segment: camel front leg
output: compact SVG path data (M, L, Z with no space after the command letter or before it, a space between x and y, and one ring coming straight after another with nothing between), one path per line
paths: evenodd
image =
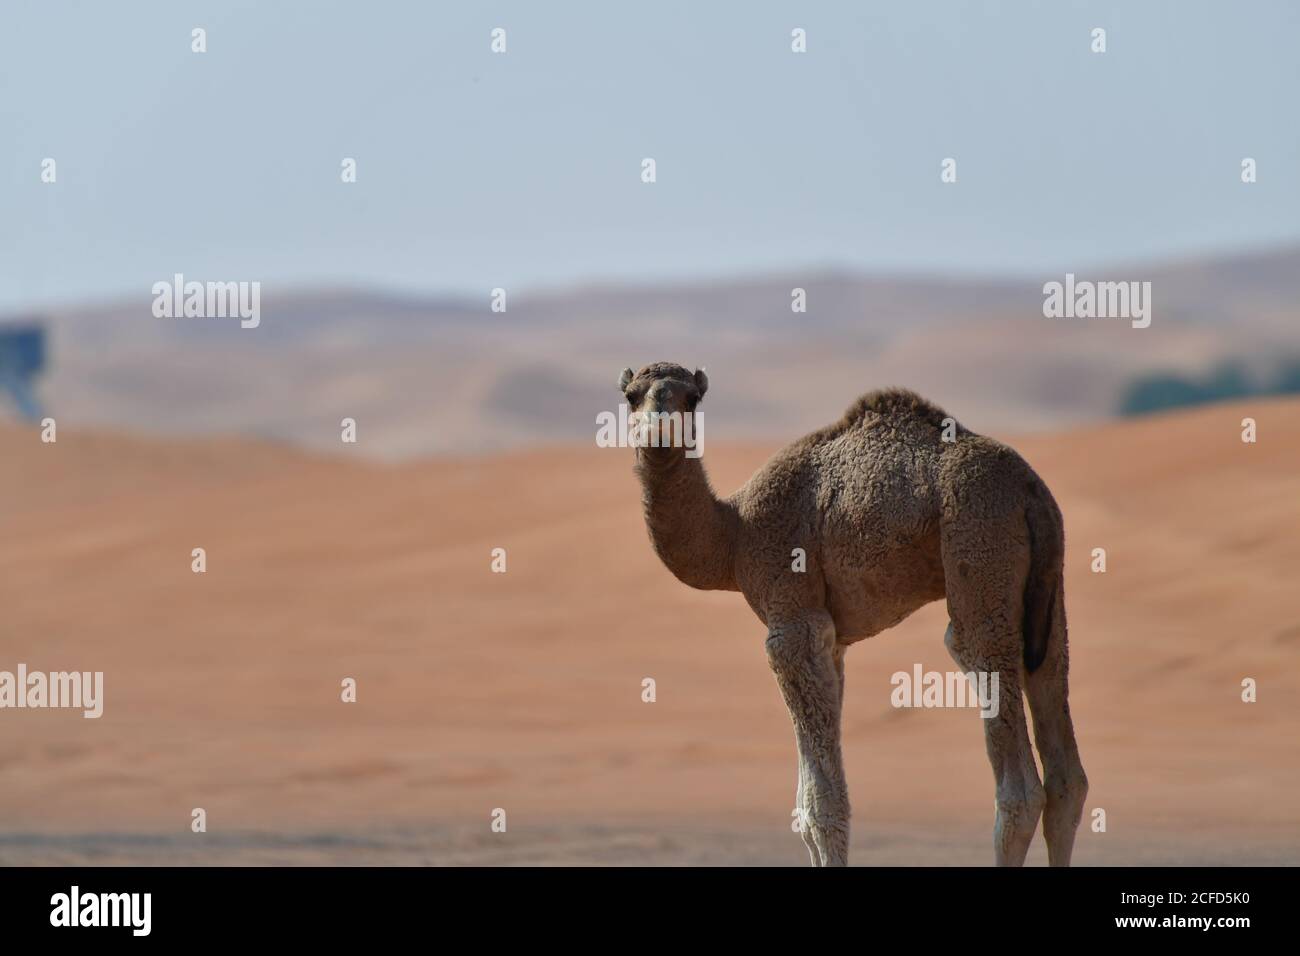
M799 742L799 736L796 731L797 765L797 782L795 806L795 819L798 830L809 852L812 865L816 867L822 866L821 855L808 824L809 814L807 799L805 795L807 774L805 760ZM836 643L833 652L833 660L836 670L839 705L842 713L844 689L844 646Z
M799 761L800 828L814 866L841 866L847 864L849 829L849 806L840 745L840 720L842 693L842 672L836 658L835 628L828 613L822 611L801 611L777 616L769 614L769 634L766 643L768 657L794 725Z
M807 773L798 735L796 732L797 773L797 783L794 815L795 825L809 853L811 862L814 867L821 867L821 857L809 826L809 813L807 801Z

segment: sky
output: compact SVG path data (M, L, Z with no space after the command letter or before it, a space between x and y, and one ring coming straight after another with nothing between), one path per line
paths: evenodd
M550 288L594 280L653 282L822 268L993 276L1076 270L1107 263L1237 251L1300 240L1300 4L1292 2L699 2L244 2L7 0L0 8L0 288L0 311L142 294L170 276L299 285L360 285L423 293L484 294L485 288ZM1256 159L1258 182L1241 183L1242 158ZM207 30L207 53L191 52L193 28ZM957 182L940 182L941 161L956 159ZM806 30L807 53L791 52L792 29ZM357 182L341 183L341 162L356 159ZM492 29L506 30L506 53L491 52ZM1106 53L1091 51L1093 28L1106 29ZM43 159L55 159L57 182L41 182ZM656 160L656 182L640 180L645 157Z

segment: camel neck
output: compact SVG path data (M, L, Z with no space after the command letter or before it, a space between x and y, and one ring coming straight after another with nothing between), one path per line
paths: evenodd
M681 449L643 449L638 451L636 470L642 484L645 521L654 549L667 568L681 581L691 587L704 590L737 590L734 563L738 517L733 504L718 499L711 488L701 460L686 456Z

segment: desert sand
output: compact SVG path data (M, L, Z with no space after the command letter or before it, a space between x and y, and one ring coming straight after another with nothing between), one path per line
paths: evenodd
M738 594L693 592L672 579L649 550L629 450L576 445L482 457L379 464L344 450L328 457L247 439L166 440L60 426L57 444L41 444L37 429L0 426L0 668L104 671L104 717L87 721L79 711L0 710L0 863L807 863L800 839L790 829L795 767L792 729L763 655L764 630ZM1011 441L1050 484L1065 513L1073 711L1091 790L1074 860L1079 864L1300 862L1300 401L1261 400ZM941 601L848 653L845 730L856 865L991 864L992 780L974 711L893 709L889 700L894 671L952 669L941 641L947 617ZM716 488L729 494L777 447L728 445L711 433L705 459ZM1241 443L1242 417L1258 419L1259 443ZM506 548L507 573L491 572L491 549ZM189 831L194 807L207 811L208 832ZM207 573L191 572L193 548L207 549ZM1107 573L1089 570L1095 547L1107 549ZM357 703L341 702L341 680L357 680ZM1242 703L1241 681L1258 681L1258 702ZM493 809L506 810L507 832L490 832ZM657 701L641 701L644 677L656 680ZM1096 808L1106 811L1105 833L1090 826ZM1046 861L1040 835L1029 862Z

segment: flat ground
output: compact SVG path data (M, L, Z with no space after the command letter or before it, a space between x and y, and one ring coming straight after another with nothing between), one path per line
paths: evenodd
M42 445L32 431L1 427L0 669L105 671L106 711L98 721L67 711L0 710L0 863L805 863L806 855L790 824L794 785L793 735L763 654L764 632L739 595L690 592L659 566L647 543L629 451L584 446L386 467L237 440L159 441L61 428L57 445ZM1300 402L1262 401L1013 441L1053 488L1066 516L1074 714L1095 808L1106 810L1106 832L1080 829L1079 864L1300 862L1300 507ZM992 781L974 711L892 709L889 676L898 670L951 668L942 644L946 613L939 602L848 654L846 742L857 864L991 863ZM705 460L720 491L735 489L774 448L711 444ZM1239 441L1241 418L1259 420L1259 443ZM190 833L191 808L207 810L208 833ZM490 573L490 551L507 549L508 573ZM1107 549L1108 573L1089 571L1092 548ZM340 702L340 681L356 678L358 703ZM207 549L207 573L190 572L192 548ZM1241 681L1258 681L1259 702L1241 703ZM507 810L507 833L488 830L494 808ZM657 702L641 702L642 678L656 679ZM1038 838L1030 862L1046 858Z

